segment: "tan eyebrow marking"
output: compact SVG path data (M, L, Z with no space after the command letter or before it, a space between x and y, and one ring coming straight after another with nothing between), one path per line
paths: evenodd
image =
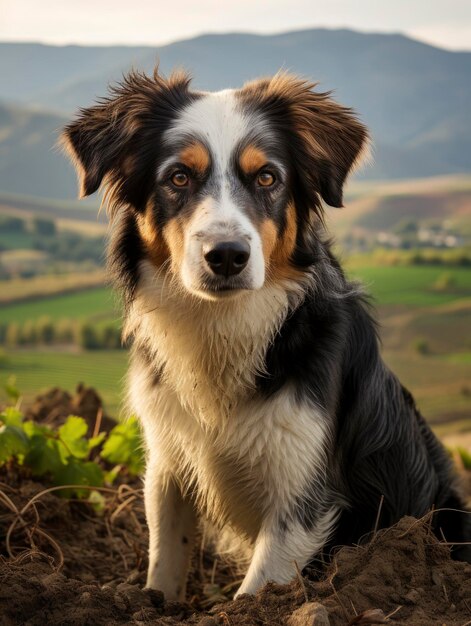
M252 174L256 172L266 164L268 160L267 156L263 150L252 144L250 144L244 148L239 159L239 164L244 173L248 174Z
M204 174L208 169L210 165L210 156L206 147L201 142L194 142L182 150L179 155L179 159L183 164L201 174Z

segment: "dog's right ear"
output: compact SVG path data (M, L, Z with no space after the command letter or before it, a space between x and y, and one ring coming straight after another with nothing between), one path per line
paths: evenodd
M81 109L77 118L65 127L60 141L76 167L80 181L80 198L96 192L103 182L112 190L108 198L112 204L128 203L138 210L142 209L150 192L154 168L158 153L160 136L168 127L180 108L194 96L189 91L190 76L183 72L175 72L168 79L160 75L156 69L151 77L139 72L131 72L117 86L112 88L111 95L93 106Z
M61 143L71 158L77 170L80 184L79 197L85 197L97 191L106 175L119 168L120 155L123 151L126 138L123 126L123 115L119 113L119 109L116 102L110 99L102 104L81 109L79 116L72 122L66 126L62 134Z

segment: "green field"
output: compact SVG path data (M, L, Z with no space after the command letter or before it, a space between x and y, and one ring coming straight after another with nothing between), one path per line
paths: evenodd
M471 297L471 268L448 268L432 266L383 266L372 267L355 263L349 274L362 281L367 292L371 293L379 306L402 305L409 307L432 307ZM2 306L0 313L0 322L16 321L20 322L46 315L55 320L62 318L79 319L116 319L120 317L118 299L109 288L102 288L86 290L73 294L60 295L44 299ZM435 283L444 273L453 277L453 286L443 292L434 288Z
M7 250L29 249L32 245L33 235L27 232L12 233L8 232L9 233L0 232L0 249Z
M471 339L469 331L471 316L471 269L422 266L369 266L367 256L363 263L357 258L350 268L350 274L364 282L367 291L374 296L381 328L385 359L404 384L413 392L422 411L441 435L471 429ZM121 351L103 351L83 352L32 350L19 350L7 352L7 361L0 370L0 387L3 387L9 375L14 375L26 401L31 400L35 394L48 387L59 386L72 391L78 382L83 382L96 388L103 397L111 413L117 413L122 395L122 380L126 365L126 353ZM14 321L21 322L46 315L55 320L66 318L78 320L92 320L96 323L112 320L119 324L120 312L116 296L107 288L94 288L75 293L4 306L0 309L0 322ZM452 275L452 284L443 292L433 286L444 273ZM416 346L418 339L427 344L427 354L418 353Z
M13 375L16 379L16 384L25 402L31 401L37 393L52 387L61 387L72 393L79 382L95 388L104 400L105 407L113 416L118 414L124 387L123 383L127 361L127 352L118 351L101 351L74 353L66 352L26 351L17 351L7 354L5 359L0 362L0 387L3 389L9 377Z
M389 266L379 267L355 265L351 270L351 274L362 281L367 291L371 293L379 305L404 305L408 307L432 307L452 302L459 299L471 297L471 268L454 267L448 268L440 266ZM443 291L437 290L434 286L438 279L445 274L450 274L453 279L453 287Z
M0 322L23 322L36 319L42 316L47 316L54 320L65 318L77 320L117 320L121 315L117 298L109 288L103 287L81 291L77 293L58 295L53 297L13 304L2 305L0 312Z

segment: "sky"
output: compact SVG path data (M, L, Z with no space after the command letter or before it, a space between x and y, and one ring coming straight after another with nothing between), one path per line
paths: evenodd
M0 41L35 41L59 45L68 44L101 45L118 44L159 45L205 33L240 31L259 33L272 33L316 27L349 28L369 32L401 32L431 44L454 50L471 50L471 0L220 0L62 0L0 0Z

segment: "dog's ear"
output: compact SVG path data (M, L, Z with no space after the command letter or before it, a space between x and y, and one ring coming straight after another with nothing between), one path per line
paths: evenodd
M66 126L62 134L61 143L71 158L77 170L80 185L79 196L83 198L97 191L101 184L105 175L120 167L121 155L127 142L124 130L124 116L119 114L119 106L118 101L111 98L101 104L87 108L83 108L75 120Z
M296 86L292 108L295 127L305 145L307 160L311 168L311 175L317 180L320 194L328 205L335 207L343 207L343 187L348 174L357 166L368 153L369 140L367 128L358 120L351 109L342 106L330 98L330 93L313 92L314 85L298 82Z
M160 136L170 123L177 110L189 97L189 76L180 72L173 74L167 79L158 74L157 68L152 77L138 72L131 72L117 86L112 88L110 96L101 100L94 106L81 109L77 118L65 127L61 137L61 143L71 158L78 172L80 183L80 198L96 192L103 182L108 186L108 198L112 204L129 203L139 210L144 204L153 180L151 172L157 156Z
M245 90L261 94L258 98L260 105L267 111L277 127L290 137L289 145L293 162L302 174L299 179L317 192L330 206L339 207L343 205L343 187L346 177L356 164L360 162L368 147L368 130L356 117L352 110L340 105L330 98L330 93L313 91L316 85L300 78L284 73L279 73L272 78L246 85Z

